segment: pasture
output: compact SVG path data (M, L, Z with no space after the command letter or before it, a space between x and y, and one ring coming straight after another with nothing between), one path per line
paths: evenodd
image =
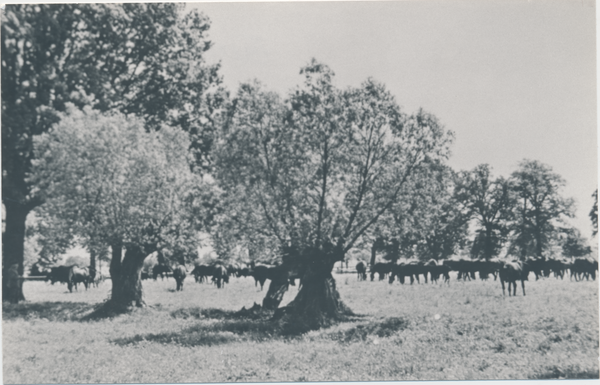
M235 312L261 302L268 286L261 293L251 278L232 278L229 285L220 290L210 284L198 284L188 275L182 292L175 292L175 280L143 281L147 307L112 319L86 321L80 320L108 296L111 284L108 280L97 289L68 293L66 286L41 282L25 282L24 291L28 302L3 306L3 371L5 383L127 383L335 381L598 378L599 333L598 326L598 282L592 281L579 282L547 278L536 282L532 273L526 285L527 296L523 297L519 285L517 297L503 297L499 281L458 282L453 272L450 284L389 285L386 281L358 282L354 274L335 275L339 292L344 302L359 316L355 320L297 337L288 337L272 334L266 320L235 317ZM292 300L298 289L291 286L281 305Z

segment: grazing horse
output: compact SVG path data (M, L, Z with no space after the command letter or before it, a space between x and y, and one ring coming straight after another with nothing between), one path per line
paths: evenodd
M526 259L526 263L528 266L528 271L533 271L535 275L536 279L536 281L541 277L545 277L544 270L547 269L546 265L546 261L545 257L530 257Z
M70 293L74 286L77 291L77 286L80 282L84 284L86 291L88 288L88 284L90 281L90 276L87 268L80 268L76 266L72 266L69 272L69 279L67 283Z
M179 265L173 269L173 276L176 282L176 291L182 291L183 289L183 283L186 277L187 270L186 270L185 266L181 265Z
M166 273L171 272L172 272L172 270L168 265L164 264L158 264L153 267L153 278L156 282L158 276L160 275L161 276L161 280L164 280Z
M517 285L515 281L520 280L524 297L525 295L525 286L524 281L526 280L529 273L529 267L527 264L520 261L513 261L509 262L506 262L499 271L499 275L503 291L503 295L505 295L505 287L504 283L508 281L508 289L509 297L511 294L511 284L513 287L513 296L516 296Z
M450 269L449 266L443 264L443 261L439 262L433 259L432 259L425 264L426 269L429 271L432 283L437 283L440 275L444 276L444 282L448 284L450 279L449 274Z
M378 273L379 277L379 281L384 280L387 274L392 272L393 266L395 266L394 264L390 263L375 263L375 264L371 266L371 270L370 277L372 282L374 279L375 273Z
M571 271L571 279L574 275L577 281L585 279L589 280L590 275L594 281L596 277L596 272L598 269L598 262L591 258L578 258L573 261L570 267Z
M194 277L197 283L201 283L205 281L210 276L212 276L213 271L213 267L206 265L196 265L192 271L191 273Z
M229 283L229 278L227 270L224 266L220 265L216 265L213 269L213 275L212 273L213 279L211 280L217 284L217 288L223 288L225 283Z
M71 268L77 265L73 265L69 266L62 266L52 267L50 272L46 275L46 281L50 281L52 285L56 282L68 283L70 278L69 275Z
M259 265L257 266L256 266L251 270L250 275L254 277L255 281L255 288L257 285L257 283L260 283L262 292L264 284L267 279L268 279L270 274L269 270L271 267L263 265Z
M358 276L358 280L360 281L362 280L363 281L367 279L366 267L364 263L365 262L358 262L356 265L356 269Z

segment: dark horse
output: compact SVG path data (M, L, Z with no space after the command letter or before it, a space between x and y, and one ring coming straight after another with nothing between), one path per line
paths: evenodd
M363 280L363 281L367 279L367 270L365 265L364 262L361 261L356 264L356 269L358 276L358 281Z

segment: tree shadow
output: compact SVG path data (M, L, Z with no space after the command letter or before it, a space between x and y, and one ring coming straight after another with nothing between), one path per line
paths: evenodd
M269 320L273 317L274 311L265 309L256 303L252 307L248 309L244 307L238 311L225 310L214 308L199 308L201 307L179 309L170 313L173 318L187 319L191 318L198 319L230 320Z
M260 311L256 308L253 310L244 308L239 311L229 311L218 309L208 309L193 308L189 309L180 309L170 313L173 318L187 319L189 318L209 320L215 320L219 322L195 325L177 332L138 334L132 337L115 339L111 342L121 346L141 343L145 341L151 342L175 344L188 347L199 346L208 346L247 341L260 342L277 338L283 338L272 318L273 313L265 310Z
M96 304L91 304L83 302L50 302L49 301L32 303L28 302L21 302L17 304L12 304L4 302L2 307L4 320L13 320L22 319L26 320L39 319L45 319L51 321L77 321L81 320L95 308Z
M404 330L409 327L409 321L403 318L397 317L389 317L381 320L373 320L364 324L360 324L346 330L329 333L328 337L335 341L342 343L364 342L371 338L377 337L380 338L388 338L393 337L396 333Z
M209 346L240 342L259 342L277 340L287 341L299 338L305 333L290 333L273 317L274 311L266 310L255 304L252 308L233 311L211 308L207 309L195 308L179 309L171 313L172 318L185 319L195 319L209 321L175 332L138 334L131 337L115 339L111 342L121 346L150 342L165 344L174 344L188 347L201 346ZM325 330L315 337L342 343L362 342L374 336L385 338L391 337L396 333L408 327L408 321L400 318L393 317L380 320L375 320L352 327L344 331L333 332ZM363 315L358 315L347 322L354 322L364 319Z

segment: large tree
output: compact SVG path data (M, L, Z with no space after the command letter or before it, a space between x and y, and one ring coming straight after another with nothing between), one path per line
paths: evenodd
M207 189L199 176L190 170L189 139L182 130L166 126L157 131L147 132L142 120L117 113L105 114L87 108L83 112L72 108L50 132L35 139L35 159L31 179L35 192L44 198L45 202L35 213L43 220L47 218L69 223L75 234L85 240L86 245L110 245L112 250L110 270L112 282L110 306L120 311L133 304L140 306L144 305L140 275L144 260L151 253L161 250L170 250L169 256L179 263L198 246L198 231L203 227ZM122 259L122 247L126 250Z
M306 81L284 101L278 95L265 91L256 83L242 85L233 101L215 153L216 180L234 202L245 202L241 213L238 204L231 205L241 229L277 240L281 250L283 265L291 265L302 272L302 287L291 304L281 311L284 325L296 324L299 330L314 329L344 317L348 310L339 298L331 272L335 262L340 260L392 206L402 193L411 175L423 162L446 158L452 135L443 129L435 117L422 111L410 116L403 114L393 96L381 84L369 79L359 87L341 91L333 85L334 73L326 66L314 60L300 71Z
M6 214L6 227L3 236L3 267L18 263L22 275L25 222L28 213L42 202L32 191L27 179L33 157L33 138L45 132L59 119L58 113L65 110L67 102L82 108L87 105L102 111L115 109L143 117L148 123L147 128L157 128L161 122L181 127L189 133L196 166L204 167L209 160L207 151L212 143L212 124L224 95L217 87L219 83L218 66L205 64L204 54L211 44L205 37L210 23L204 15L194 12L183 16L183 6L169 3L155 4L58 4L6 5L2 13L1 39L2 75L2 201Z
M510 188L508 181L501 177L493 178L490 165L482 164L469 171L460 172L457 185L457 197L469 210L469 215L476 221L475 237L471 251L472 257L488 259L498 256L507 241L510 230L510 223L513 217L515 200Z
M514 218L512 223L513 241L510 252L515 252L521 259L528 256L543 257L550 250L554 239L558 239L560 234L567 228L565 219L574 217L574 203L573 199L561 197L561 190L565 183L563 178L552 171L551 167L538 161L524 160L519 164L519 169L512 174L510 180L513 189L516 194L516 203L514 207Z

